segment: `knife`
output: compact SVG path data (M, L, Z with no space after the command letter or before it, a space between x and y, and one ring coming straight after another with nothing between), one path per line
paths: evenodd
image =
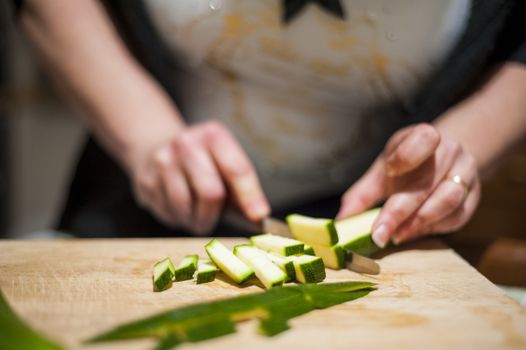
M282 220L270 216L266 217L260 222L253 223L248 220L237 210L224 210L224 221L235 227L253 233L271 233L280 236L290 238L294 238L287 224ZM346 268L355 272L374 275L379 274L381 269L379 264L374 260L356 253L344 248Z

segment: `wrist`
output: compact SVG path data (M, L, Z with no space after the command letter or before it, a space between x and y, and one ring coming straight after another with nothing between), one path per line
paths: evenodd
M435 122L438 129L446 135L459 141L467 151L475 157L480 171L484 173L492 168L504 158L526 134L526 103L524 99L524 91L526 91L526 68L522 65L514 63L506 63L495 71L483 85L469 97L446 113Z
M122 113L116 108L112 110L113 116L102 116L98 113L99 117L88 119L95 135L104 147L123 168L131 176L142 163L159 147L169 142L186 129L186 125L176 110L145 110L141 108L141 111L136 110L134 114L126 113ZM122 115L128 115L128 118L121 118Z

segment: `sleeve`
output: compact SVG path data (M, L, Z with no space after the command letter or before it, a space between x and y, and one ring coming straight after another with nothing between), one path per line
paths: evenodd
M521 63L526 65L526 39L525 37L521 44L518 48L513 54L510 58L510 61L513 61Z
M18 15L23 7L24 3L24 1L22 0L12 0L11 2L16 14Z
M522 0L515 0L503 29L496 44L495 51L496 57L498 61L509 61L521 63L526 65L526 1Z

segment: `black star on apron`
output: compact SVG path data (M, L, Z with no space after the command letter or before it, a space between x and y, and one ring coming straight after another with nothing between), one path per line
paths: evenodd
M312 2L316 4L330 13L341 19L345 19L345 13L342 5L339 0L282 0L283 13L282 18L283 22L288 23L296 16L297 16L306 5Z

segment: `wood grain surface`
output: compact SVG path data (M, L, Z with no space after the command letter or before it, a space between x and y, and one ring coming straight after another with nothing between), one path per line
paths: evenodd
M504 294L452 251L436 241L430 240L407 246L380 259L383 274L373 277L364 276L348 271L328 271L327 281L366 280L377 282L379 289L367 297L328 309L315 311L291 321L292 329L273 338L266 338L255 333L255 322L247 322L241 325L237 334L197 344L184 344L180 349L235 349L241 346L256 349L351 349L526 349L526 310ZM261 290L255 285L240 288L227 282L225 278L198 286L192 281L179 282L163 293L152 293L151 268L154 262L169 255L176 263L186 254L197 253L205 257L203 246L208 239L174 239L35 241L0 241L0 287L16 312L34 328L61 343L68 349L150 349L154 343L148 340L88 346L83 346L82 341L115 325L187 304ZM231 247L243 239L221 239Z

